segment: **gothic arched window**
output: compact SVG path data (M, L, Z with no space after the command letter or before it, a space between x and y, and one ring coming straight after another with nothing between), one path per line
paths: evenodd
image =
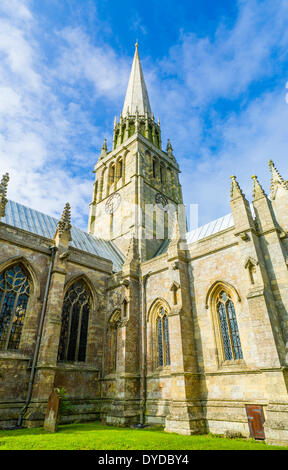
M242 359L243 357L239 333L234 305L230 297L225 291L221 291L217 298L216 303L220 326L222 338L225 360L231 360Z
M58 354L58 360L63 361L85 361L88 331L89 314L91 305L91 297L84 282L80 280L75 282L67 291L64 298L62 313L62 321L60 339Z
M122 178L123 174L123 161L121 158L118 163L118 174L117 178L118 180Z
M158 367L164 367L170 365L170 352L169 339L168 316L163 307L161 307L158 312L156 322L157 334L158 356Z
M28 300L29 300L30 289L28 277L26 273L20 264L8 268L0 274L0 349L18 349L20 342Z
M156 178L157 176L157 161L154 157L153 159L152 166L153 174L153 178Z

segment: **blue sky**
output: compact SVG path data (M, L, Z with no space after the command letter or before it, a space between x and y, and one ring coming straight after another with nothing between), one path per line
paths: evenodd
M93 177L92 171L105 136L111 149L114 116L121 114L136 38L139 42L139 50L153 112L161 121L163 146L170 137L180 167L185 203L199 203L199 223L205 223L229 212L230 176L235 173L247 197L251 199L251 175L256 173L268 193L269 187L268 159L272 158L284 178L288 178L287 162L288 150L288 103L286 86L288 78L288 0L194 0L138 1L84 0L0 0L0 170L11 174L7 197L52 215L59 216L67 200L71 203L74 224L86 229L89 203L92 195Z

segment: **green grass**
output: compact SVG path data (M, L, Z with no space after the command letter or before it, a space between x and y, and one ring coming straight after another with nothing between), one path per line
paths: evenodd
M270 446L262 442L249 439L229 439L210 435L192 436L185 436L165 433L162 429L156 428L146 428L139 430L127 428L120 428L101 425L100 423L91 423L87 424L76 424L59 426L58 432L52 434L45 431L41 428L24 429L5 431L0 431L0 450L211 450L215 449L224 450L265 450L288 449L288 447L282 447Z

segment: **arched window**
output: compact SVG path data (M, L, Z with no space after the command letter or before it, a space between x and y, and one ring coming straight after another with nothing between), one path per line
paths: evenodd
M110 186L114 183L115 179L115 166L114 164L110 166L109 184Z
M19 347L24 320L30 292L28 276L20 264L7 268L0 276L0 349L18 349Z
M94 189L94 193L93 202L95 203L97 202L98 190L98 181L95 181Z
M121 179L123 175L123 161L121 158L118 163L118 179Z
M157 161L154 157L153 159L152 165L153 167L153 178L156 178L157 176Z
M158 312L156 322L157 334L158 356L158 367L164 367L170 365L170 353L169 338L168 317L164 307L161 307Z
M118 310L114 312L109 321L107 332L107 337L106 360L106 369L107 373L111 373L116 371L117 361L118 338L118 334L121 317L121 312Z
M160 181L163 185L165 182L165 168L163 164L160 164Z
M75 282L68 290L65 294L62 311L62 321L58 357L58 361L85 361L87 341L89 316L91 304L91 297L84 282L80 280Z
M233 360L242 359L243 357L239 333L234 305L229 295L225 291L221 291L216 300L217 311L219 319L223 345L224 353L225 360Z

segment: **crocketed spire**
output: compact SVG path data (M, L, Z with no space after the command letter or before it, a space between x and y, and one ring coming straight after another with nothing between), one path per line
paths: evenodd
M7 173L4 175L3 176L0 185L0 218L4 217L5 215L5 210L7 202L8 202L7 197L7 193L9 178L9 174Z
M266 195L261 185L260 184L256 175L254 175L252 176L253 184L253 190L252 195L253 193L253 200L263 197L266 197Z
M284 180L275 166L274 162L270 159L269 164L269 165L271 173L271 182L270 195L271 199L275 199L276 193L279 186L280 186L285 189L288 190L288 181Z
M240 187L238 182L237 181L236 176L232 175L234 176L231 176L231 200L238 198L239 196L244 197L244 195Z
M71 228L71 208L69 203L66 203L62 216L59 222L58 221L58 226L59 234L61 234L65 232L70 232Z

